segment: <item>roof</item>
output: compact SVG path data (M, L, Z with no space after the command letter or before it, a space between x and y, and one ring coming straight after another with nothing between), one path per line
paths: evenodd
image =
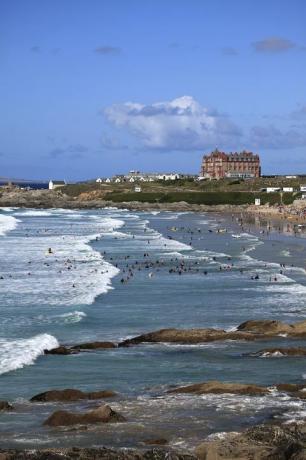
M56 185L64 185L66 184L65 181L61 180L52 180L49 182L51 182Z

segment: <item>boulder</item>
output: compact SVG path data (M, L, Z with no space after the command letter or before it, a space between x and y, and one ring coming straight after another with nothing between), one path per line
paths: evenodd
M288 426L276 426L260 425L249 429L242 433L230 433L223 438L210 441L206 441L198 446L195 452L199 460L288 460L306 457L296 457L304 451L304 444L301 440L301 434L298 430L297 426L292 427Z
M200 395L205 394L223 394L227 393L232 394L257 396L267 394L268 389L264 387L252 384L228 383L221 382L217 381L209 381L207 382L194 384L186 386L176 388L168 391L168 393L187 393Z
M84 343L71 347L71 350L88 350L103 349L116 348L116 346L114 343L105 341L96 341L94 342Z
M1 400L0 403L0 411L10 411L14 409L14 408L9 402Z
M306 356L306 348L298 347L296 348L268 348L247 354L248 356L261 357L292 357L290 356L297 357L301 357Z
M41 393L36 395L31 398L30 402L53 402L57 401L64 402L69 402L88 399L92 400L105 398L117 396L115 392L109 390L105 390L93 392L84 392L80 390L74 389L65 389L63 390L52 390Z
M60 346L49 350L44 350L44 354L49 355L49 354L54 355L66 355L75 354L78 352L75 350L64 346Z
M276 335L280 333L286 333L290 332L292 328L291 326L276 320L249 320L239 325L237 329L239 331L249 332L263 334L269 334Z
M51 427L66 426L76 425L78 424L85 425L90 424L109 423L124 422L127 420L123 416L112 410L110 406L106 405L102 405L96 409L83 413L73 413L63 410L55 411L43 424Z

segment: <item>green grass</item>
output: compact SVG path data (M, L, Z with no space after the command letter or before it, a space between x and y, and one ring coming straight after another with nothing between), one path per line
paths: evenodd
M231 204L235 205L250 204L254 203L255 198L260 198L262 204L270 203L271 204L281 204L281 193L275 193L237 192L225 192L220 191L216 192L137 192L119 193L115 192L107 193L105 199L115 202L134 201L154 203L173 203L183 201L192 204L216 205L223 204ZM295 197L293 193L283 193L282 199L284 204L291 204Z

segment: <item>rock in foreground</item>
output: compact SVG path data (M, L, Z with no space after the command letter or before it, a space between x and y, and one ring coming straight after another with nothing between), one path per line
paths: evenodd
M135 450L120 450L105 448L75 448L52 449L30 450L26 451L16 450L0 450L0 460L197 460L196 456L190 454L178 453L172 450L156 449L151 449L144 452Z
M199 395L206 394L225 394L225 393L241 395L252 395L256 396L260 395L264 395L268 393L268 389L267 388L252 384L228 383L221 382L217 381L211 381L207 382L201 383L176 388L167 392L170 393L187 393Z
M105 398L117 396L115 392L109 390L105 390L93 392L84 392L80 390L74 389L65 389L63 390L52 390L41 393L34 396L31 399L32 402L53 402L57 401L64 402L70 402L87 399L92 400Z
M242 433L227 434L223 439L218 439L204 442L197 447L196 454L199 460L295 460L306 460L306 440L303 429L296 425L290 426L274 426L260 425L249 429Z
M85 413L73 413L66 411L55 411L43 424L52 427L66 426L79 425L95 424L104 423L111 423L124 422L126 421L125 417L114 411L108 405L104 405Z

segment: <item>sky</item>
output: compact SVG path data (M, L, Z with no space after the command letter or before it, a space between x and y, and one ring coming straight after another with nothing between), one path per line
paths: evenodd
M130 170L199 173L202 155L216 148L228 152L246 150L260 154L263 174L306 173L306 0L0 0L0 177L82 180L125 173Z

